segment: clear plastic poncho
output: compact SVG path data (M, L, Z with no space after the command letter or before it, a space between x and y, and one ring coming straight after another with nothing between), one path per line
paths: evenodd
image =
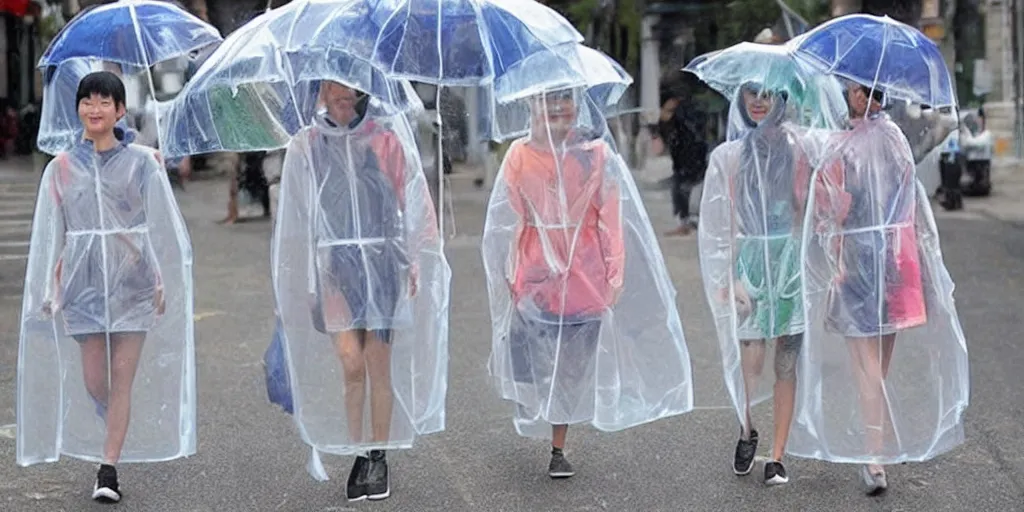
M740 421L746 432L750 407L770 397L776 380L794 382L805 324L803 312L800 250L804 208L817 145L808 131L790 122L795 109L782 91L760 91L760 86L751 84L737 90L730 107L729 126L730 140L718 146L711 154L702 196L698 232L701 269L706 295L711 308L718 336L727 389ZM754 121L747 106L748 96L760 96L756 107L765 111L760 122Z
M854 120L852 130L836 134L825 149L823 160L812 176L803 243L806 331L796 415L787 452L795 455L838 462L887 464L925 460L952 449L963 441L963 413L968 404L969 384L967 349L952 295L954 286L943 262L936 226L926 192L915 177L913 153L900 129L882 112Z
M616 431L692 410L693 403L690 362L671 280L644 206L624 161L612 148L604 119L595 105L585 109L586 93L580 89L558 91L532 98L531 134L511 144L494 185L486 216L482 246L491 309L492 345L488 369L502 398L515 402L515 428L524 437L548 437L551 424L589 423L602 431Z
M57 461L62 454L94 462L103 460L108 415L129 414L125 408L130 396L130 417L120 462L164 461L196 453L196 410L193 324L192 257L189 237L166 175L152 150L131 143L131 134L116 130L122 144L97 154L90 141L81 141L72 151L60 154L44 169L35 212L25 284L18 363L17 462L22 465Z
M338 125L322 112L315 117L313 125L297 132L286 149L272 252L274 289L283 327L295 410L294 417L304 441L313 448L310 473L321 481L328 478L319 461L319 452L347 455L374 449L409 449L417 436L444 430L447 377L448 309L451 272L441 248L436 219L412 132L403 115L382 116L379 103L372 101L364 117L347 126Z

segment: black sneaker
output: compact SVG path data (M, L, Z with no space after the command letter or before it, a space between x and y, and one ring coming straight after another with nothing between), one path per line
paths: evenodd
M567 478L574 476L575 472L573 467L565 457L561 449L553 448L549 468L549 476L554 479Z
M116 469L113 465L101 464L97 474L96 481L92 495L92 498L97 501L107 503L115 503L119 502L121 498Z
M369 466L366 478L366 495L369 500L382 500L390 497L390 491L389 470L384 450L374 450L370 452Z
M367 497L366 486L367 473L370 463L368 458L363 456L357 456L349 476L347 486L347 497L348 501L361 501Z
M783 465L780 461L770 461L765 464L764 471L764 483L769 486L780 485L788 483L788 477L785 469Z
M740 439L737 444L735 452L734 463L734 473L739 476L747 475L752 471L754 464L758 441L758 435L757 431L752 429L750 433L749 440Z

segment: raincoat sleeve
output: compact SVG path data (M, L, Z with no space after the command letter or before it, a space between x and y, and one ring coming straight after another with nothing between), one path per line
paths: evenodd
M522 163L518 150L518 143L514 143L508 150L492 191L492 200L500 198L500 202L491 202L488 209L494 208L495 220L503 220L501 229L496 224L494 233L485 229L485 237L495 241L494 245L485 244L485 249L491 253L489 258L485 253L485 260L489 263L501 262L500 271L495 277L502 278L503 291L510 292L512 285L515 281L517 264L515 250L521 239L525 227L522 221L527 213L517 181ZM498 234L506 234L502 242L497 242Z
M275 292L279 304L285 299L301 301L304 305L309 306L317 294L314 266L314 255L310 248L313 241L313 184L311 179L308 156L308 133L302 131L289 143L284 157L278 211L272 239L272 264ZM293 297L290 292L297 292Z
M47 165L40 183L33 220L25 282L19 346L17 384L17 416L19 427L17 431L17 464L24 466L58 460L61 417L61 409L59 400L61 383L57 324L54 320L54 313L59 307L60 260L64 245L65 228L58 177L62 155ZM45 396L47 400L28 400Z
M284 157L279 195L278 212L272 237L272 266L274 277L275 293L280 294L284 292L276 287L284 284L277 279L277 271L286 265L290 281L296 281L287 283L289 288L299 284L304 286L301 300L308 305L313 301L317 292L314 264L314 253L309 248L313 241L314 226L312 218L314 193L309 164L309 132L303 131L294 137L287 146Z
M611 148L602 143L601 147L602 173L601 189L599 193L599 214L598 218L601 247L606 271L606 279L612 293L611 302L616 300L624 285L625 263L625 243L623 231L622 208L620 197L621 189L617 182L615 175L615 158Z
M54 238L50 256L52 260L52 271L46 273L45 294L45 300L43 306L48 308L59 307L59 298L60 293L59 286L63 265L61 255L64 248L64 232L65 228L61 197L60 176L66 173L67 159L66 155L62 155L52 161L47 167L48 171L52 165L56 167L55 172L48 172L49 177L44 176L43 181L49 185L46 199L53 200L49 205L53 207L54 211L49 217ZM40 203L44 197L40 195ZM65 171L61 171L62 167Z
M842 272L838 259L843 236L829 236L839 232L843 222L849 213L852 202L852 196L845 188L845 160L837 154L826 161L813 175L811 186L814 192L813 200L808 213L811 220L811 232L804 234L812 242L819 244L809 249L804 258L816 264L806 265L804 271L808 273L826 273L806 280L810 283L825 283L828 279L827 275Z
M728 308L731 301L734 233L732 206L732 194L727 172L723 165L727 159L726 152L729 148L724 145L712 152L704 183L700 207L702 214L698 221L698 236L701 268L707 297L717 324L729 316ZM729 329L725 324L722 328Z
M382 161L381 166L387 174L397 194L400 207L404 213L407 248L410 255L410 277L415 287L419 283L419 254L430 247L432 241L436 242L439 236L436 219L432 209L427 218L423 218L415 208L410 211L410 206L414 206L428 199L422 195L429 192L425 181L417 179L417 159L406 159L405 149L399 136L392 132L385 132L382 136L380 155Z

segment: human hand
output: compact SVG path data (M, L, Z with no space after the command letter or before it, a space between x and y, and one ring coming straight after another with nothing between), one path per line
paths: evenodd
M612 305L617 304L622 294L624 287L620 285L612 289L612 293L611 302Z
M734 296L738 312L744 313L749 312L752 307L752 302L746 289L739 281L734 283Z
M654 155L659 156L664 153L665 147L663 140L659 137L652 137L651 146L651 153Z
M164 315L166 307L164 294L162 286L158 286L155 291L154 302L157 311L157 315Z
M419 278L418 273L415 269L409 272L409 297L415 297L418 292L418 282Z

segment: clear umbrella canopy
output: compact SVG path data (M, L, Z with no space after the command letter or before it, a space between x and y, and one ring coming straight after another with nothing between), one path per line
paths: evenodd
M252 20L234 33L211 55L174 100L162 106L163 149L168 156L176 156L217 151L257 151L283 148L300 129L311 125L315 114L323 108L320 98L320 83L325 80L341 83L368 94L373 98L372 107L382 113L415 112L424 107L408 82L391 79L369 62L333 46L310 46L293 39L299 34L308 34L309 28L297 26L301 11L297 6L272 10Z
M493 100L490 118L491 139L504 140L524 136L530 131L531 107L534 97L539 91L575 88L585 88L589 100L581 108L594 109L603 116L614 112L633 79L617 62L598 50L579 44L558 46L550 51L537 54L511 68L497 80L492 90ZM536 69L556 69L557 73L551 72L541 81L536 75Z
M890 97L934 107L957 107L957 100L953 82L943 56L937 45L919 30L885 16L881 17L861 14L838 17L816 28L794 43L797 54L824 72L847 79L871 89L881 90Z

